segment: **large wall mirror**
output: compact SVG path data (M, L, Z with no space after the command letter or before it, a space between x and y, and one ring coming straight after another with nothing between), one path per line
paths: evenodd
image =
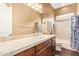
M53 34L54 28L53 24L54 26L54 17L50 14L48 15L44 18L43 17L42 25L42 29L43 31L48 33L49 34Z

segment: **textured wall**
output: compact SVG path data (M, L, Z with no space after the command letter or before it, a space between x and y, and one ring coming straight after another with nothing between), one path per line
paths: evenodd
M61 15L69 13L73 13L71 12L76 13L77 13L77 3L70 5L59 8L55 10L55 16Z

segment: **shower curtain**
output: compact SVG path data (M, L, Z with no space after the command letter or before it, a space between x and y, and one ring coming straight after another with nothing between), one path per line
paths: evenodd
M79 16L72 16L71 19L71 47L74 49L79 50Z

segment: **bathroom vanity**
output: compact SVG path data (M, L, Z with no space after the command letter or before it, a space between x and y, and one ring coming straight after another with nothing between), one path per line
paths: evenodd
M18 56L48 56L55 55L55 48L54 37L52 38L47 40L37 45L35 45L35 46L25 50L15 55Z
M2 43L0 43L0 46L3 46L2 48L0 47L0 53L1 51L0 55L4 55L8 56L12 55L10 56L48 56L55 55L55 35L40 35L42 36L38 36L34 38L35 37L30 37L22 39L14 40Z

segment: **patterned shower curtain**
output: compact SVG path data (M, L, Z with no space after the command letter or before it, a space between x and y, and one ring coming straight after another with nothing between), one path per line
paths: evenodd
M71 45L73 49L79 50L79 16L72 16L71 19Z

